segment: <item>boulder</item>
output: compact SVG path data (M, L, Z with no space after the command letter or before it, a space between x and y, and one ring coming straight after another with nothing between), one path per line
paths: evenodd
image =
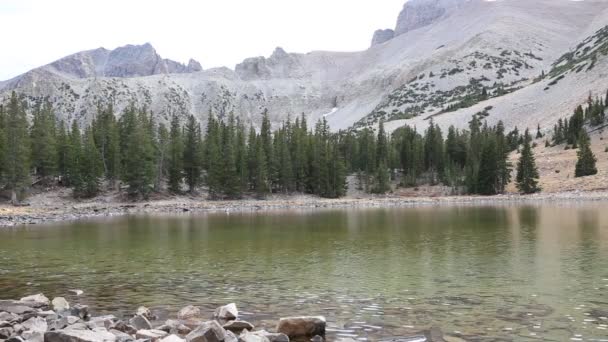
M310 342L324 342L324 338L318 335L314 336L314 337L310 339Z
M135 334L137 330L134 326L126 324L124 321L119 320L119 321L114 322L109 328L109 330L115 330L128 334L133 335Z
M137 308L136 315L140 315L144 317L149 320L153 320L154 319L154 315L152 313L150 309L144 306L140 306L138 309Z
M271 342L289 342L290 340L288 336L282 333L271 333L264 330L258 330L260 331L255 331L250 333L260 335L265 337Z
M25 321L21 324L24 328L25 330L35 332L46 332L48 328L48 326L47 322L44 318L40 317L33 317Z
M227 330L239 333L240 332L246 329L250 331L254 329L254 325L246 321L234 320L232 320L223 325L223 328Z
M171 319L164 322L166 323L161 326L157 329L162 330L167 332L171 334L186 335L191 332L192 329L183 324L182 321L176 320L171 320Z
M3 327L1 328L0 329L0 339L5 340L3 339L7 339L13 335L14 331L12 327Z
M238 316L238 310L235 303L231 303L224 306L218 307L213 315L217 318L223 319L230 320L236 319Z
M216 321L209 321L204 323L195 329L186 336L186 342L221 342L225 340L227 336L225 331L220 324Z
M52 331L44 334L44 342L113 342L117 339L115 335L109 332L100 331L82 330L71 329L69 330Z
M150 323L148 319L143 316L139 315L135 316L129 320L129 323L138 330L147 330L152 329L151 323Z
M61 297L55 297L52 301L53 310L57 312L61 312L66 311L70 309L70 306L68 302L65 298Z
M154 342L167 336L169 334L164 331L155 329L152 329L148 330L138 330L135 335L137 339L142 339L149 340L153 342Z
M21 317L18 315L13 313L7 312L0 312L0 321L8 322L9 323L13 323L21 321Z
M101 328L102 327L108 329L112 326L117 319L114 315L104 315L106 316L92 317L88 320L88 325L93 327L93 328L97 327Z
M7 339L5 342L25 342L25 339L19 336L14 336L12 337Z
M87 319L89 316L88 306L79 304L75 304L70 310L71 315L79 317L82 319Z
M20 299L20 302L26 303L26 305L31 306L37 308L48 306L50 305L50 301L47 297L42 294L37 294L35 295L28 296Z
M178 312L177 317L178 319L183 320L199 319L202 317L200 309L194 306L190 305L183 308Z
M109 332L116 336L116 341L123 342L128 342L136 340L132 337L132 336L128 334L114 329L110 329Z
M185 342L185 340L178 336L174 334L171 334L161 339L160 342Z
M298 337L311 337L316 335L325 336L325 332L326 322L325 317L319 316L305 316L303 317L293 317L281 318L277 327L277 332L282 333L291 338Z
M44 342L44 332L38 331L31 331L30 330L23 332L21 335L21 337L25 338L27 342Z
M250 333L249 331L245 330L238 338L238 342L270 342L270 341L267 337L263 335Z
M12 304L4 305L0 304L0 312L5 312L7 313L14 314L22 316L28 316L28 318L35 314L36 314L36 310L31 307L24 305L18 305Z
M231 331L226 330L226 337L224 341L225 342L238 342L238 337Z

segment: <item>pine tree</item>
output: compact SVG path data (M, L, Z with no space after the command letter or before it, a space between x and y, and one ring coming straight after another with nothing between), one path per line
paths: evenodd
M185 179L189 192L193 193L202 182L203 161L202 158L202 140L201 129L199 124L194 116L190 115L184 129L184 145L183 162Z
M37 176L39 176L43 184L49 184L57 172L57 155L56 133L55 116L51 105L49 101L45 101L42 105L38 104L35 109L33 115L33 122L31 130L31 139L32 145L31 149L32 155L31 161Z
M579 133L579 151L577 152L578 158L576 165L575 172L575 177L584 177L594 175L596 175L598 172L596 165L597 160L590 147L590 141L589 137L584 130Z
M66 129L65 122L61 121L58 126L57 133L57 168L58 173L61 178L61 183L67 185L68 175L67 169L68 161L69 138Z
M379 194L383 194L389 192L391 188L390 185L390 175L387 167L384 161L381 161L378 166L376 170L376 174L374 178L375 180L375 184L373 190L374 193Z
M209 197L213 199L217 198L222 194L223 190L222 186L224 177L224 172L222 168L224 166L221 151L221 132L219 123L211 114L207 126L207 133L205 143L205 149L207 172L207 185L209 189ZM190 142L187 142L186 147L186 151L188 151ZM188 137L187 141L191 139ZM185 156L185 162L187 157Z
M517 168L516 184L518 189L521 193L528 194L536 193L542 191L538 184L539 174L535 161L534 155L531 146L531 138L527 129L524 136L524 142Z
M183 179L183 154L184 146L182 138L182 129L178 117L174 115L171 121L168 163L169 161L168 172L168 187L171 192L178 194L181 192L181 186Z
M11 191L11 200L13 204L17 204L24 195L26 190L30 184L30 141L28 131L28 123L24 106L20 102L15 92L13 92L10 99L5 117L4 131L5 137L5 143L3 167L6 184L6 188Z
M542 135L540 124L538 124L537 130L536 139L542 139L543 137L543 133Z
M106 108L99 107L97 117L92 126L94 131L95 141L102 159L102 164L105 177L110 183L111 188L115 186L116 182L120 177L121 165L120 137L118 124L115 117L113 106L111 104Z
M255 183L255 190L257 197L261 199L265 198L270 191L270 187L268 179L268 171L266 158L266 154L264 150L264 144L261 139L256 139L256 145L255 162L256 166Z
M6 119L4 110L4 106L0 103L0 182L2 181L5 169L5 165L4 165L6 154L6 144L5 125Z
M79 156L80 178L74 190L76 197L95 197L100 191L101 178L103 177L103 163L101 155L95 143L95 140L92 128L88 128L85 132L83 139L83 143L80 158Z
M76 188L80 188L82 185L81 169L82 145L82 139L79 127L75 119L72 124L68 139L67 145L65 148L66 185Z
M493 195L497 194L497 188L499 172L498 171L498 158L497 149L495 140L490 138L484 145L482 150L480 163L478 177L478 183L477 188L479 193L483 195Z
M233 113L229 113L229 125L222 125L222 168L223 172L222 177L222 185L221 190L226 197L232 199L237 199L241 197L241 186L236 161L236 150L235 146L236 134L236 122Z
M156 149L156 179L154 183L154 189L157 191L161 191L162 183L168 176L169 160L170 156L170 135L165 125L161 123L158 127Z
M154 125L145 108L136 113L137 111L133 106L127 110L123 116L127 115L129 121L125 127L132 125L133 130L124 134L126 139L126 150L123 154L124 158L123 177L128 186L128 192L130 196L147 198L153 189L156 169L155 158L153 129Z

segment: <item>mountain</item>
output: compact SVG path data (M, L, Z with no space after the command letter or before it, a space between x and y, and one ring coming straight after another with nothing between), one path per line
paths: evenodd
M406 123L423 128L431 117L442 126L453 124L463 128L474 114L484 115L489 122L504 121L507 126L551 127L559 117L568 115L574 106L584 101L590 92L604 92L608 87L608 64L602 31L608 22L608 2L601 0L572 1L568 0L411 0L405 3L394 29L378 30L374 35L370 49L358 52L339 52L317 51L304 54L289 53L279 47L268 57L249 57L233 69L219 68L203 70L198 62L192 61L187 65L164 59L148 44L137 46L130 45L113 50L99 49L77 53L4 82L0 82L0 100L7 98L14 89L31 102L47 97L54 102L58 116L66 120L76 119L83 124L93 119L98 104L113 103L118 111L131 103L150 108L160 121L167 121L173 113L184 116L193 114L204 122L210 110L222 117L233 111L247 122L258 124L266 107L274 124L304 113L310 122L326 117L333 130L377 124L380 119L388 121L387 128L393 129ZM580 63L592 63L592 67L580 68Z

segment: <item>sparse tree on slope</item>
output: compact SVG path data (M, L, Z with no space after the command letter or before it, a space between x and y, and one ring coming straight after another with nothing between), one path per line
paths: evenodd
M577 152L578 158L576 165L575 172L575 177L582 177L594 175L598 173L596 166L596 162L597 160L592 151L590 147L590 141L589 137L585 131L582 131L579 135L579 151Z
M542 191L538 184L539 175L531 145L531 138L527 129L524 138L524 142L517 168L517 174L516 179L517 187L521 193L528 194L536 193Z

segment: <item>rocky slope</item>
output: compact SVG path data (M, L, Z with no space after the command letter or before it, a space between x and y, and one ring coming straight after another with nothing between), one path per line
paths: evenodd
M186 65L161 58L150 45L127 46L111 51L103 49L81 52L0 83L0 99L6 99L12 90L23 93L30 102L47 96L53 101L61 118L86 123L93 118L97 104L113 102L119 111L130 102L150 107L162 122L174 114L183 115L194 114L203 122L210 110L221 117L233 111L247 122L259 123L263 109L267 108L274 123L305 113L311 122L325 116L333 129L374 125L381 119L389 121L389 129L407 123L423 128L431 116L442 126L453 124L464 126L472 116L480 112L491 121L504 120L508 127L517 125L535 127L537 123L552 125L558 117L568 115L575 104L584 101L589 92L604 92L608 86L608 78L604 77L608 65L603 49L585 59L593 68L571 70L580 54L589 54L594 34L608 23L608 3L602 0L571 1L567 0L509 0L497 1L475 0L409 0L405 5L394 30L380 30L374 35L373 46L364 51L349 53L317 51L304 54L288 53L279 47L268 57L248 58L233 69L225 68L203 70L195 60ZM582 51L577 55L567 55L576 50Z

